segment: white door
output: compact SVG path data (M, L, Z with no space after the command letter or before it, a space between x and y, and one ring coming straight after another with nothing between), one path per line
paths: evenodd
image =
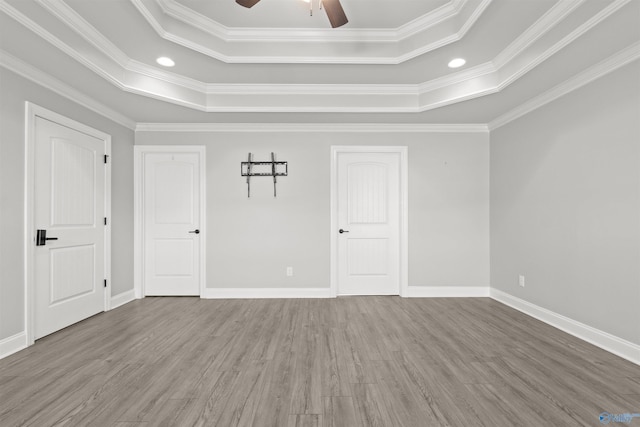
M400 290L400 153L338 152L336 169L337 177L337 228L332 232L337 233L337 276L338 284L337 293L341 295L398 295Z
M143 159L143 186L144 268L144 287L145 295L200 295L201 265L201 251L200 240L204 238L200 215L203 186L201 182L201 155L197 152L168 152L166 153L145 153Z
M42 337L105 310L105 224L105 141L40 117L35 117L34 157L34 222L41 238L34 250L34 339ZM43 232L49 240L44 240Z

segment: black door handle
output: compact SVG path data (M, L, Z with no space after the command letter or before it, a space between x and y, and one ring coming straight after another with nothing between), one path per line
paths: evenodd
M47 231L42 229L38 229L36 235L36 246L44 246L48 240L58 240L58 238L56 237L46 237L46 235Z
M198 229L191 231L188 232L190 233L199 234L200 232L200 230Z
M339 231L340 234L344 233L348 233L350 231L341 229Z

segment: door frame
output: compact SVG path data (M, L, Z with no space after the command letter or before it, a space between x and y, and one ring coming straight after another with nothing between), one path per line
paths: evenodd
M200 264L199 271L200 275L199 294L202 299L206 286L206 238L207 234L206 217L206 151L205 146L197 145L134 145L134 288L135 298L140 299L145 297L144 280L144 245L145 233L144 220L144 166L145 158L148 154L171 153L181 154L188 153L197 153L200 161L200 232L199 236Z
M338 181L337 176L338 168L337 162L339 154L348 153L397 153L400 157L400 197L399 228L398 232L399 238L399 296L408 297L408 150L407 146L331 146L330 200L330 297L337 297L338 289L338 237L336 232L338 225Z
M24 192L25 196L24 205L25 212L24 231L24 256L25 260L24 267L24 325L27 346L34 345L35 311L35 244L35 218L34 214L35 202L35 130L36 116L54 122L103 141L106 155L111 159L111 135L52 111L27 101L25 105L25 183ZM111 303L111 217L111 160L105 166L105 179L104 200L105 216L109 219L104 227L104 273L108 285L104 290L104 311L109 311Z

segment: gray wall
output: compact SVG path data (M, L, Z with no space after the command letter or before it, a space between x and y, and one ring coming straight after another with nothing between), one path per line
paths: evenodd
M490 133L492 137L479 133L299 133L137 132L136 144L194 144L207 146L208 287L327 287L329 283L329 146L334 145L405 145L409 147L409 285L414 286L491 286L640 345L640 113L640 67L636 62ZM23 329L24 101L30 101L113 135L113 295L132 289L133 268L132 161L133 132L0 67L0 340L19 332ZM289 161L290 175L278 182L279 197L273 200L270 179L253 179L251 200L246 198L246 182L239 175L239 164L250 150L258 160L276 151L279 159ZM526 288L517 286L518 273L526 276ZM285 277L285 266L294 266L295 277Z
M0 340L23 331L24 327L24 225L25 101L31 102L112 135L112 295L133 289L133 154L134 132L68 100L5 69L0 67Z
M491 286L550 310L640 345L640 64L636 61L491 133ZM518 274L525 275L526 287L518 287Z
M409 286L489 286L489 170L488 133L298 133L136 132L136 144L147 145L186 144L207 146L207 287L330 287L330 145L407 145L409 153ZM272 197L272 181L268 178L252 178L251 199L247 199L246 180L240 176L240 163L252 151L255 160L268 159L272 150L278 159L289 161L289 176L279 179L277 200ZM294 277L285 277L286 266L294 266Z

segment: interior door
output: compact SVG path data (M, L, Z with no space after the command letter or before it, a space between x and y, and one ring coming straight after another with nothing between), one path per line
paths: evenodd
M105 200L105 141L40 117L36 117L34 147L35 168L34 221L40 239L36 240L34 272L34 339L40 338L95 314L105 310L105 228L104 224Z
M144 209L143 219L144 235L144 285L145 295L200 295L200 239L203 238L201 226L200 209L202 186L200 180L200 152L165 152L163 153L144 153Z
M338 229L333 231L338 234L337 253L338 295L399 295L400 285L400 153L339 152L337 159L337 219Z

